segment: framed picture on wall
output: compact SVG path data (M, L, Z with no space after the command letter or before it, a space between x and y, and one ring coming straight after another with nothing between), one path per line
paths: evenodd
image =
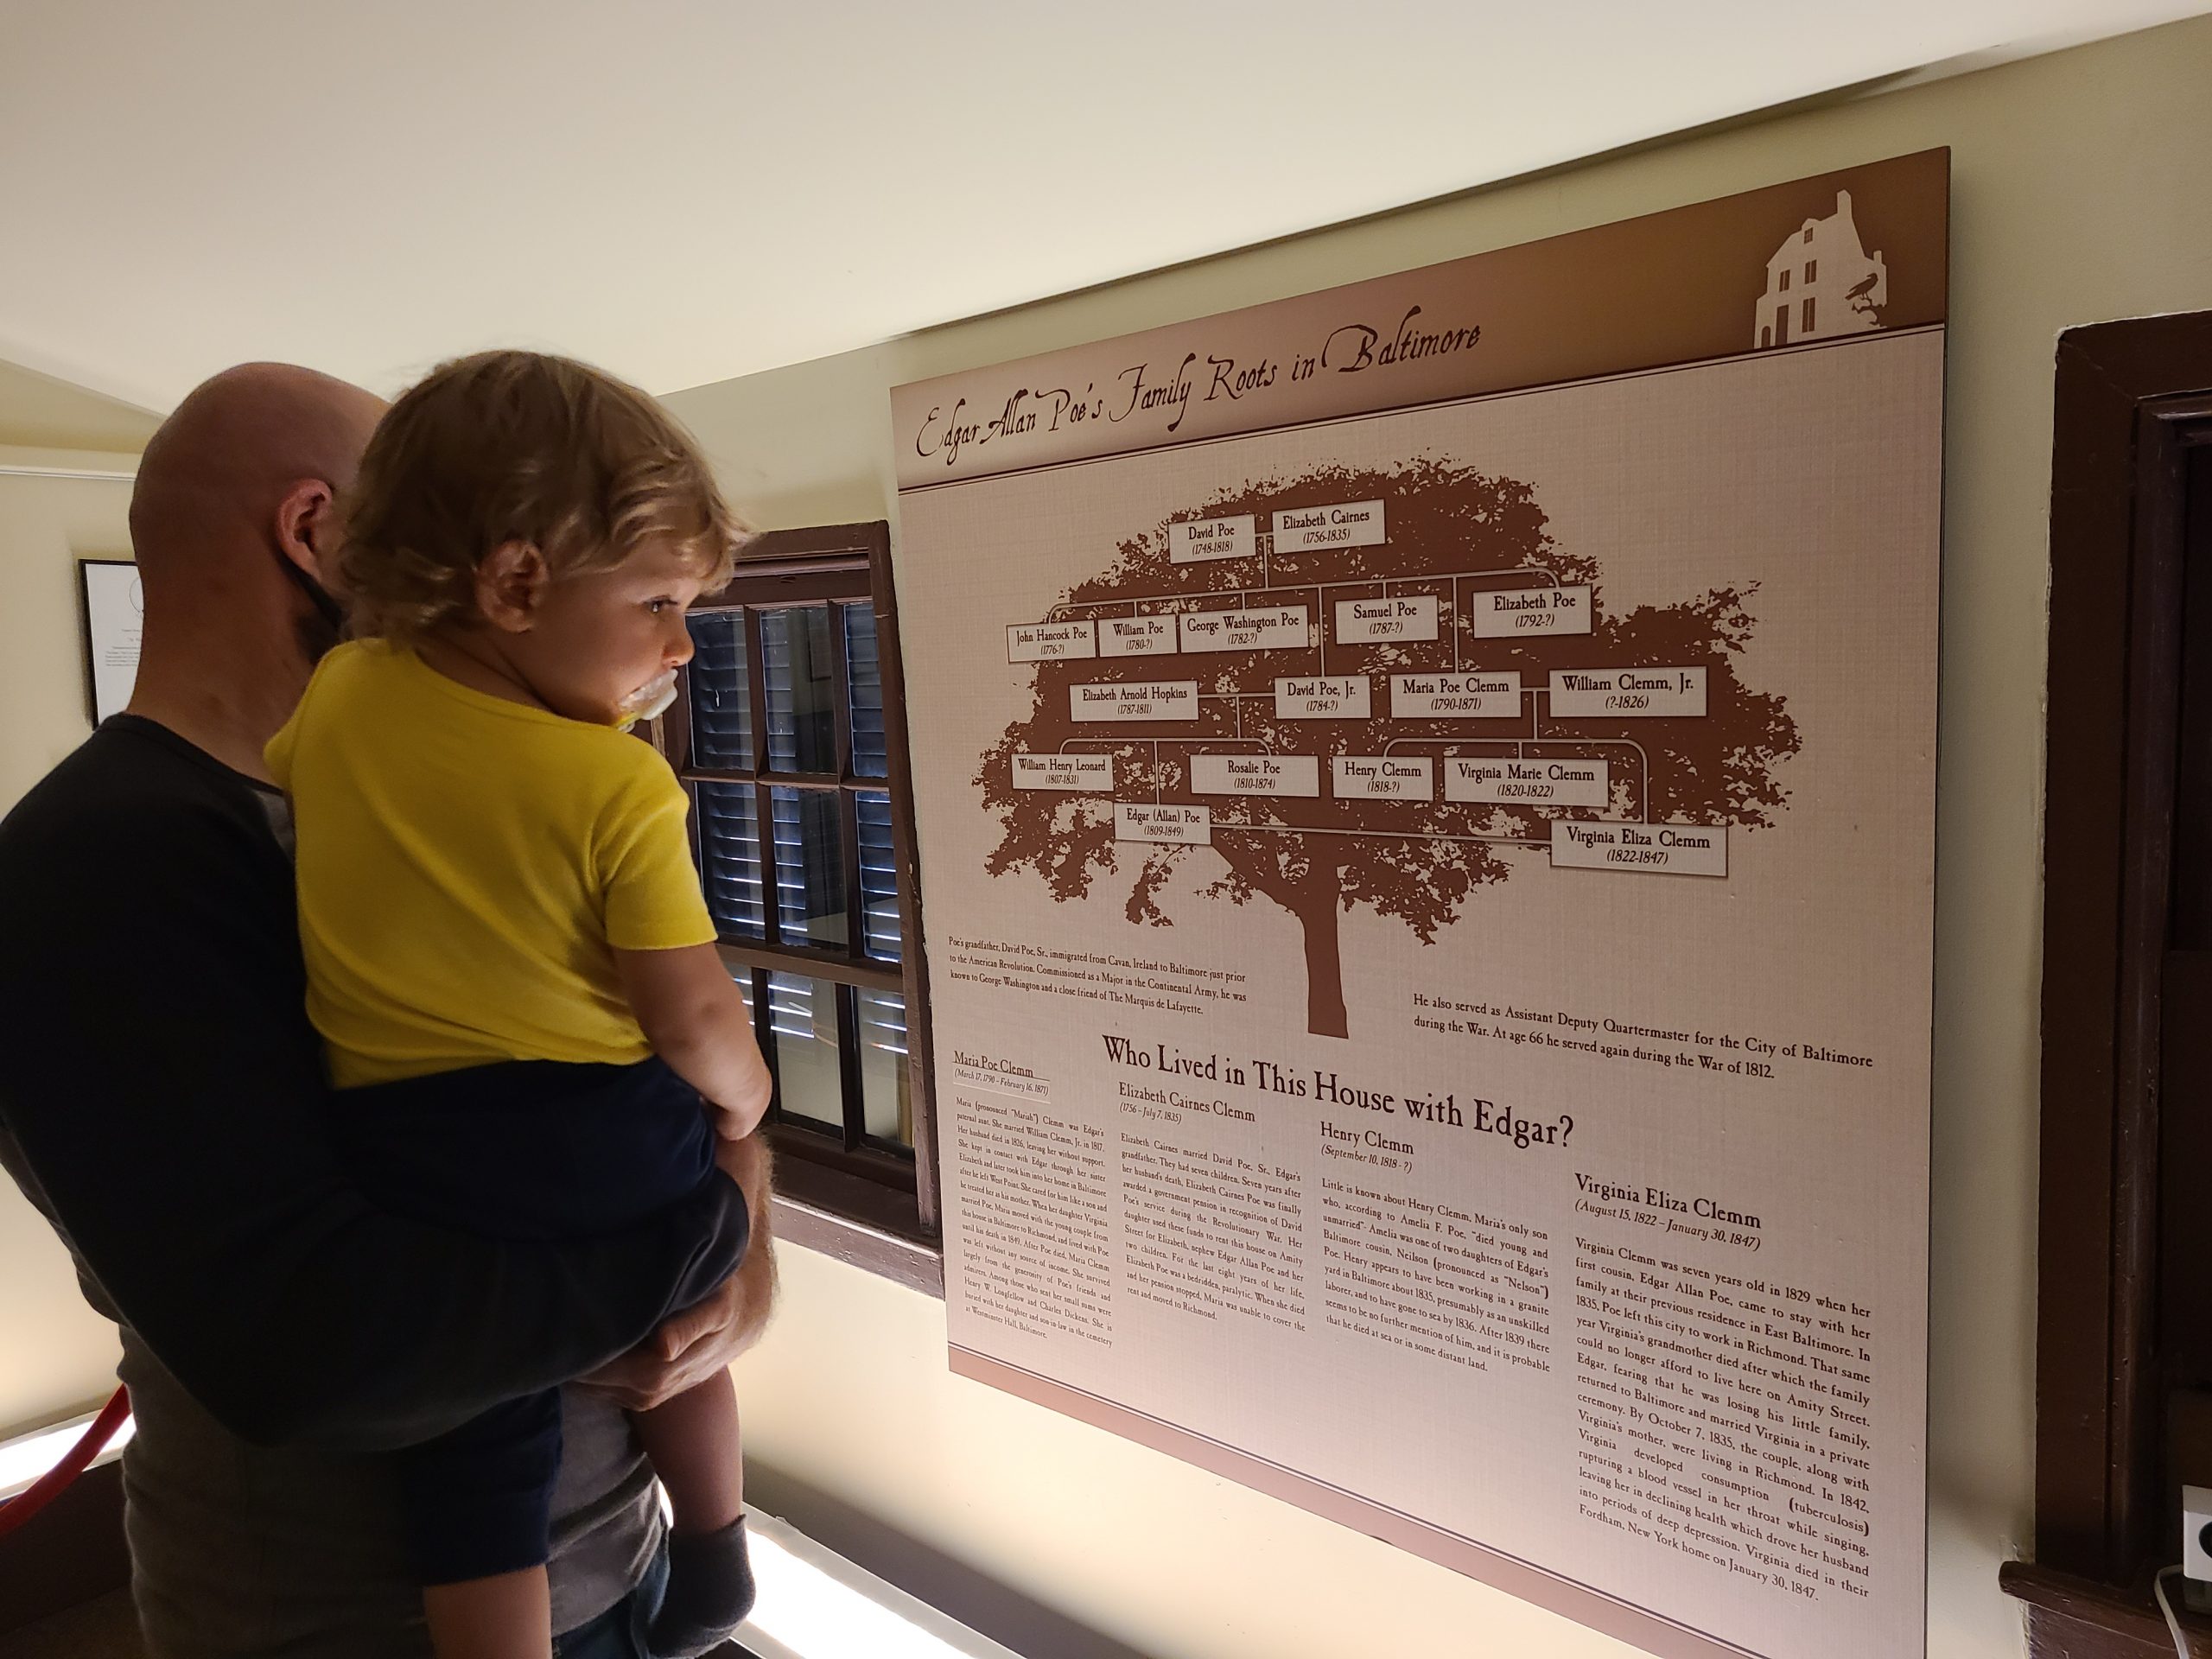
M90 717L95 725L124 709L131 696L140 657L143 621L143 592L136 564L126 560L83 559L79 561Z

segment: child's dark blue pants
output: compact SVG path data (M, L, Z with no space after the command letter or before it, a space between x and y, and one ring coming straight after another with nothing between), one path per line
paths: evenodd
M336 1095L340 1136L369 1198L386 1208L480 1236L520 1240L563 1238L626 1230L715 1178L714 1140L700 1096L657 1058L626 1067L518 1060L344 1090ZM548 1560L550 1497L561 1452L558 1392L550 1389L494 1408L446 1435L395 1454L404 1516L423 1583L448 1584L536 1567Z

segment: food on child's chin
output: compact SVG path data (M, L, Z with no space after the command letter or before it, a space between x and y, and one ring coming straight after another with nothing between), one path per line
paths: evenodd
M619 724L626 729L639 721L652 719L664 712L674 702L677 694L677 672L671 668L627 695L620 702Z

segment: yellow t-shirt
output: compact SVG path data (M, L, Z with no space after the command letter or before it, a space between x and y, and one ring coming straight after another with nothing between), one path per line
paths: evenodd
M334 1083L347 1088L513 1058L626 1065L652 1053L620 989L611 949L670 949L711 942L716 935L692 863L686 830L687 796L662 755L632 735L486 695L441 675L410 650L357 641L333 650L320 664L296 711L264 751L274 778L290 795L297 836L297 890L311 1019L328 1046Z

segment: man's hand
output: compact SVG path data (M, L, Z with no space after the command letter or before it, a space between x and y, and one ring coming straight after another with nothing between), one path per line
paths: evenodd
M772 1307L775 1284L770 1225L769 1152L758 1135L716 1142L716 1165L743 1191L752 1226L747 1248L736 1271L708 1297L671 1317L649 1339L581 1380L583 1385L604 1395L627 1411L650 1410L726 1368L760 1338Z
M744 1272L741 1268L708 1298L670 1319L651 1338L582 1379L582 1385L610 1397L625 1410L643 1412L664 1402L726 1368L757 1337L762 1320L750 1317Z

